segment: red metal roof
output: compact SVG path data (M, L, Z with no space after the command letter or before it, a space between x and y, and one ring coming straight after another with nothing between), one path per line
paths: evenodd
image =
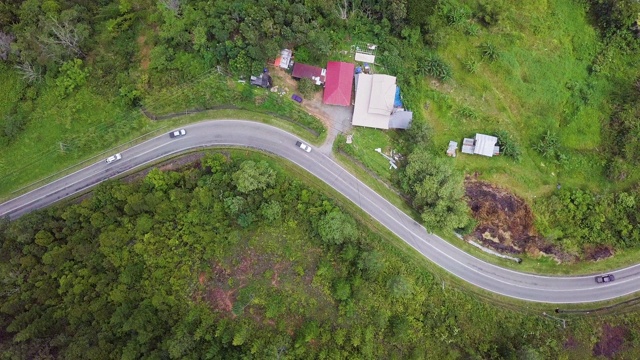
M314 77L320 77L323 83L325 79L322 75L322 69L318 67L300 63L294 63L292 74L292 77L297 78L308 78L310 79Z
M354 64L342 62L328 62L327 66L326 75L325 88L323 98L323 103L328 104L347 106L351 105L351 98L354 73Z

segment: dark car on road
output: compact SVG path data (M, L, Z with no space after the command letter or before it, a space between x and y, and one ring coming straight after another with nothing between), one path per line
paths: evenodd
M613 274L607 274L609 275L596 276L595 279L596 283L606 283L611 282L615 280L615 278Z
M179 129L181 130L176 130L172 132L169 134L171 138L174 138L186 135L186 130L184 129Z

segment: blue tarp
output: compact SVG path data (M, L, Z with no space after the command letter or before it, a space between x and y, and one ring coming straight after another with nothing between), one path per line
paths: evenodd
M403 104L400 95L400 89L397 85L396 90L394 102L394 107L403 107Z

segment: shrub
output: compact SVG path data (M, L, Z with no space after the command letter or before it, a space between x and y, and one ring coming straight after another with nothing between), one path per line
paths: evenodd
M542 136L542 137L538 143L534 145L534 149L546 158L555 160L557 162L563 162L567 160L565 155L561 153L559 140L557 134L550 131L552 130L547 130Z
M485 43L480 46L482 57L490 61L491 62L493 62L499 59L500 55L498 50L496 46L490 43Z
M313 97L316 91L316 86L311 79L305 78L304 78L299 81L298 86L298 90L303 97L309 99Z
M86 79L88 75L88 71L84 69L82 60L78 59L74 59L63 64L60 69L61 74L56 80L57 91L60 98L64 98L77 88L80 87L86 83Z
M510 157L519 162L521 159L522 152L519 146L512 136L505 130L500 130L495 133L496 138L498 136L498 145L500 146L500 150L503 155Z
M460 25L471 16L471 12L466 6L456 3L452 3L445 1L440 4L439 9L440 14L444 17L448 25L453 26Z
M465 33L470 36L476 36L479 34L480 30L480 28L476 23L472 22L468 22L466 25L465 29Z
M502 0L482 0L479 4L479 8L478 17L482 23L488 26L493 26L498 24L503 19L506 12L506 7Z
M469 73L473 74L477 72L479 68L480 62L474 58L470 58L470 59L465 60L463 64L465 68Z
M419 68L420 73L424 76L425 75L431 76L440 80L445 81L450 79L452 75L451 67L436 55L430 55L423 61Z
M459 108L455 112L458 117L466 118L464 119L476 120L480 117L478 115L472 108L465 106L463 106Z

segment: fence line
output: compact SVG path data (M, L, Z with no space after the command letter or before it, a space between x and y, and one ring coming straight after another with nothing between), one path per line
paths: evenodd
M300 123L292 119L276 113L267 111L259 111L246 108L241 106L231 105L217 105L208 107L200 108L187 109L181 112L170 113L162 115L157 115L142 107L141 110L142 114L149 119L155 121L160 121L188 115L200 113L212 110L241 110L251 112L258 114L267 115L286 121L297 126L301 127L313 135L317 137L321 134L319 132Z

